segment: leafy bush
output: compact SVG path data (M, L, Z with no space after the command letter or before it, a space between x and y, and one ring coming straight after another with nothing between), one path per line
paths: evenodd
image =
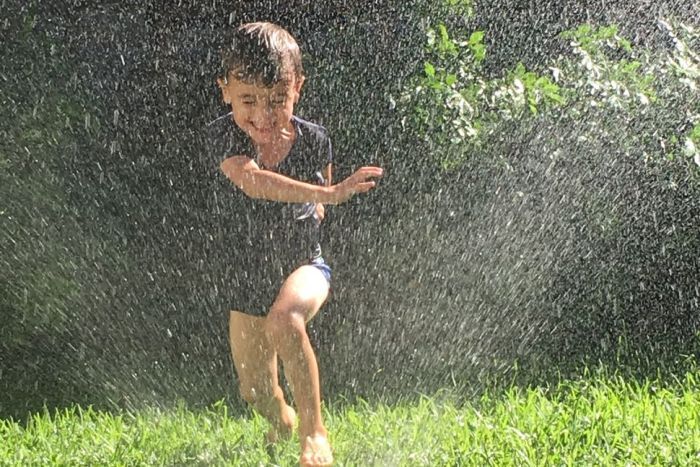
M459 165L466 153L476 150L501 122L521 118L525 111L537 115L538 109L564 104L558 85L549 78L527 70L522 63L499 79L488 79L482 72L482 64L486 56L483 31L475 31L464 41L451 40L444 24L440 24L436 29L428 30L427 49L423 75L418 77L415 84L399 97L402 105L408 109L406 119L411 121L411 126L443 154L439 162L447 169Z
M693 109L693 91L698 85L698 57L689 44L697 43L697 35L692 28L682 25L675 27L663 22L676 44L673 54L657 56L646 50L636 51L629 40L621 36L614 25L597 27L587 24L561 34L562 39L570 41L570 55L557 58L545 66L547 75L529 70L520 62L513 70L507 70L502 78L488 78L482 68L486 52L483 32L477 30L464 40L451 39L444 24L428 31L424 67L400 97L405 122L434 148L440 148L440 164L446 168L459 166L467 155L477 152L492 138L497 137L500 125L544 112L565 113L581 117L592 107L599 107L612 112L624 112L632 119L654 108L668 108L670 98L685 100L688 121L694 122L699 118ZM667 156L677 149L681 135L668 133L661 138L665 149L662 155ZM695 157L693 139L687 136L684 141L687 155ZM678 36L676 29L685 32L683 37Z
M695 144L699 105L697 89L698 40L693 28L676 23L664 22L675 47L669 51L637 48L614 27L584 24L560 35L569 44L569 52L529 71L522 63L491 78L483 69L482 33L467 33L463 39L450 37L444 25L428 32L424 64L399 99L406 133L420 135L421 146L415 150L426 162L443 168L433 179L441 187L431 201L410 198L414 212L454 213L446 219L441 214L422 223L461 226L462 238L452 229L427 228L436 232L441 267L463 308L451 312L454 302L435 301L455 326L474 326L497 341L467 344L468 339L445 346L468 358L478 358L478 363L453 360L451 368L477 374L490 364L497 367L517 358L535 374L552 367L564 371L582 361L604 361L639 369L672 368L679 354L696 352L698 293L693 278L700 275L700 261L695 253L700 247L700 189ZM511 341L489 334L485 322L490 321ZM467 266L460 271L449 258L462 258ZM485 256L471 248L470 243L483 244ZM481 283L472 271L492 278ZM490 208L480 215L479 202Z

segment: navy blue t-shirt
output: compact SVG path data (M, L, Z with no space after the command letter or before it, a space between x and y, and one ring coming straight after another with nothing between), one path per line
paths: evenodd
M230 114L212 123L210 142L215 144L208 150L219 154L212 154L218 178L223 182L216 184L213 209L222 216L219 222L225 223L222 248L230 266L225 281L231 284L232 308L252 314L262 314L267 311L285 278L298 267L322 256L321 222L316 218L314 203L298 204L272 201L250 198L225 177L218 168L221 161L230 156L243 155L254 159L262 169L271 170L299 181L324 185L323 175L328 164L332 162L333 153L330 139L325 128L295 116L292 120L296 133L296 139L288 155L275 167L265 167L259 159L250 139L233 121Z

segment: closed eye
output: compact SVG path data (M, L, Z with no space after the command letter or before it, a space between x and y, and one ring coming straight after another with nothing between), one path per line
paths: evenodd
M245 105L250 105L255 104L256 100L256 96L255 96L251 94L242 94L238 96L238 97L241 103Z
M275 96L271 99L271 103L274 105L281 105L285 103L286 101L286 95L277 95L279 96Z

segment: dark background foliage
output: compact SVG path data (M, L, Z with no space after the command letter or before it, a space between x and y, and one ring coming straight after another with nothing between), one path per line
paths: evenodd
M470 393L489 381L519 377L525 382L541 382L550 369L576 374L579 363L626 363L641 374L674 367L681 356L696 353L700 238L697 187L688 182L674 188L666 181L684 176L638 163L646 141L639 133L639 122L594 113L586 116L614 129L619 141L579 141L583 123L544 116L507 129L485 152L455 171L446 174L429 155L440 151L407 127L391 101L422 68L426 28L443 21L454 31L484 29L489 52L485 67L494 76L521 60L534 69L556 56L562 45L557 33L585 22L616 22L636 46L667 47L655 21L662 14L698 20L693 2L476 2L473 16L457 16L435 2L296 2L3 2L1 73L2 88L0 203L0 416L21 416L40 407L75 403L127 407L184 401L197 406L228 396L238 406L226 335L226 270L241 250L224 226L236 218L211 213L213 154L206 154L206 124L224 112L215 83L219 65L218 50L228 30L247 20L272 20L286 27L300 41L308 79L298 114L327 126L336 144L338 178L365 164L384 165L388 174L375 192L329 211L327 232L336 278L332 299L311 327L328 396L382 395L392 399L451 385ZM542 148L548 146L564 154L554 159ZM652 128L661 117L649 116L646 124Z

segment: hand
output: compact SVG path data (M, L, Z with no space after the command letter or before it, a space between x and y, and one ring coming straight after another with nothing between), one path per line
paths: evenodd
M325 217L325 208L323 204L318 203L315 205L315 209L316 217L320 223Z
M350 176L341 182L331 187L332 191L332 202L336 204L342 203L348 200L357 193L364 193L376 186L376 181L369 179L378 178L383 175L383 168L371 166L366 166L359 169Z

